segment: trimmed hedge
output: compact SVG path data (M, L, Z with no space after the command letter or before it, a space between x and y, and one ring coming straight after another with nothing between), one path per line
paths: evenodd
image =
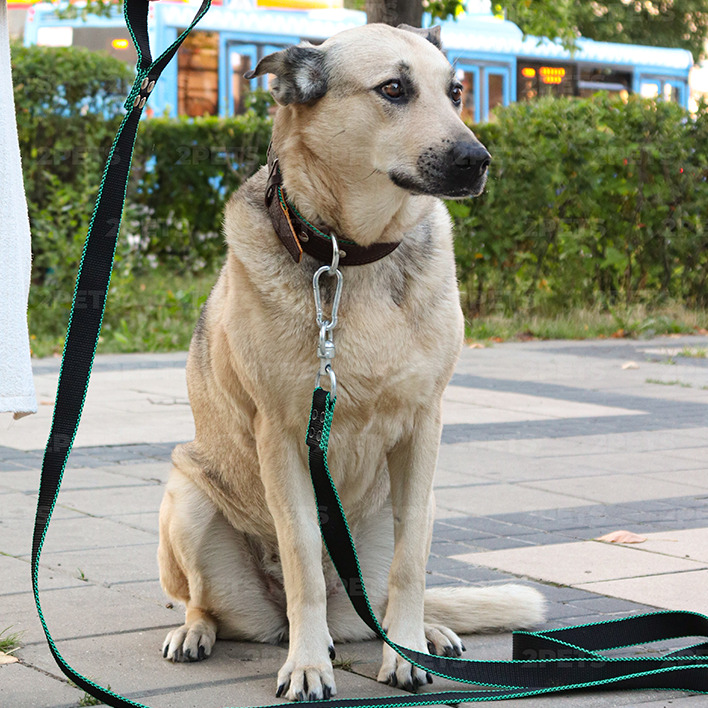
M272 124L267 118L251 113L228 119L209 117L190 119L152 119L142 123L138 136L129 196L131 210L122 234L127 242L133 266L159 263L181 271L197 271L222 261L225 249L221 229L225 201L265 160Z
M674 104L632 97L626 102L600 95L587 99L548 99L512 105L496 113L496 122L474 128L493 156L487 189L480 199L448 204L457 228L456 249L463 299L470 314L511 313L518 310L556 312L569 307L677 300L687 305L704 307L708 302L708 232L704 215L708 206L708 111L703 104L694 118Z
M46 285L48 296L72 285L104 163L121 119L119 115L133 76L124 63L107 55L78 48L25 47L12 44L12 63L14 91L22 164L33 238L33 299L44 294L41 289Z
M474 127L493 157L487 189L481 198L448 203L456 228L456 249L463 300L469 315L533 311L549 314L574 306L610 306L618 302L654 304L670 298L698 308L708 305L708 236L704 215L708 202L708 108L702 105L694 118L675 105L632 97L627 103L601 95L590 99L547 99L499 109L495 122ZM86 50L13 47L13 72L24 169L33 234L34 266L30 308L34 317L55 320L58 333L66 322L49 305L67 308L104 161L116 129L130 77L122 62ZM271 130L267 100L258 92L247 115L230 119L149 119L141 124L118 253L114 286L129 285L134 274L160 265L175 273L193 273L220 266L225 250L220 229L225 198L264 161Z

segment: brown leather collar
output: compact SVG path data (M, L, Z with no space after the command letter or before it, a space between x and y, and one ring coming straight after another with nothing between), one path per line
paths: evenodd
M296 263L300 263L303 251L323 263L331 263L333 254L331 237L322 230L317 228L304 219L288 201L284 187L277 157L269 150L268 157L269 175L266 186L265 203L276 233ZM365 248L338 235L340 265L363 265L379 260L396 249L399 243L377 243Z

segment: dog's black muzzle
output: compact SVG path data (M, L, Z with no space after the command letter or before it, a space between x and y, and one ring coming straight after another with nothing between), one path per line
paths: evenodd
M412 191L447 198L460 198L479 195L484 188L491 159L490 154L482 144L475 139L466 139L453 142L447 141L443 149L432 147L427 149L418 159L418 177L412 178L398 174L391 174L391 179L397 184Z
M486 182L487 174L491 159L489 152L479 141L461 141L454 144L443 157L446 186L442 191L448 196L476 196L481 193Z
M473 142L464 142L456 143L449 151L449 159L452 164L459 172L459 178L477 180L486 173L491 161L491 156L483 145L477 141Z

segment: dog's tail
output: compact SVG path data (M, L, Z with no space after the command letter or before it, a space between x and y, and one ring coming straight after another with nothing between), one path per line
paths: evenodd
M545 599L538 591L528 586L515 584L506 584L486 587L436 587L426 589L424 615L425 623L444 625L459 634L468 634L487 631L529 628L545 621Z

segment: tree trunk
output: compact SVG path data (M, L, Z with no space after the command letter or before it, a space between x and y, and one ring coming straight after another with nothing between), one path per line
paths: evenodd
M422 22L422 4L421 0L366 0L367 23L385 23L394 26L401 24L406 24L416 27L420 27Z

